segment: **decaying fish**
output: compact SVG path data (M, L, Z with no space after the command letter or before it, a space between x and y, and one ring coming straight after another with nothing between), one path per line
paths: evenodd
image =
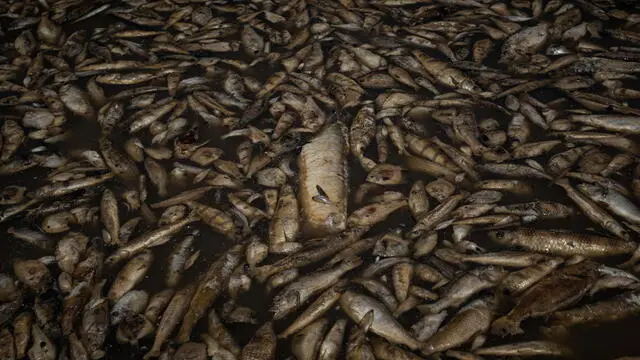
M232 272L239 264L244 253L244 245L236 245L211 264L208 271L203 278L199 281L197 286L182 322L177 338L182 343L187 342L191 335L191 332L197 321L202 317L218 296L222 293L228 282Z
M172 359L404 359L439 358L469 359L544 356L579 358L585 351L540 335L566 335L578 326L636 320L638 313L640 206L640 116L637 80L640 67L640 12L636 6L605 0L528 1L424 0L259 1L25 1L0 0L0 219L7 231L0 284L0 359L96 359L117 357L122 343L133 357ZM527 326L529 318L537 318L541 326ZM503 338L524 332L521 339Z
M592 234L576 233L568 231L550 230L543 230L522 228L515 230L497 230L489 233L490 237L495 241L506 246L515 246L532 251L564 256L578 255L590 257L598 257L620 255L633 253L638 246L634 243L626 240L601 236Z
M405 329L395 320L385 305L368 296L356 293L351 291L347 291L340 297L340 304L349 317L353 319L355 322L360 323L364 317L369 311L373 311L373 317L370 330L374 333L385 338L391 342L404 345L412 349L416 349L420 347L420 343Z
M346 164L347 143L345 126L339 123L330 124L310 142L302 148L298 160L298 165L300 169L300 185L299 198L302 216L304 232L312 236L321 236L336 233L346 229L346 207L348 172ZM323 189L329 202L319 202L313 199L318 193L318 188Z
M556 271L527 290L519 299L515 307L507 314L495 320L492 325L492 333L503 335L521 333L520 323L527 318L541 316L574 304L585 295L595 279L595 264L589 261L585 261Z
M458 311L454 316L443 328L422 344L421 349L422 353L428 355L456 347L469 341L475 337L484 333L490 327L495 305L494 299L486 298L475 300Z

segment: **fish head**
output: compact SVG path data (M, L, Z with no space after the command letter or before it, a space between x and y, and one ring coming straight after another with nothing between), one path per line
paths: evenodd
M505 230L495 230L493 231L489 231L488 234L489 238L498 243L503 244L508 244L512 241L513 236L512 232Z
M577 188L582 192L589 195L604 195L605 190L604 188L600 186L595 184L582 183L577 185Z

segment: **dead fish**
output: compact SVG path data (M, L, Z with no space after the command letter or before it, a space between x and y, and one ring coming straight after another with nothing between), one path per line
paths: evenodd
M550 259L543 259L538 262L527 267L510 273L501 281L498 287L504 292L508 294L518 295L546 276L548 275L564 262L562 258L552 258Z
M356 268L361 265L362 260L358 258L351 258L331 269L314 273L296 280L292 283L288 285L274 297L273 304L271 310L274 314L274 319L278 320L289 314L297 308L303 305L310 297L336 283L342 275Z
M159 323L157 329L153 344L150 350L145 356L145 358L157 357L160 353L161 348L165 342L173 333L180 323L186 313L195 290L195 285L191 284L176 292L163 313Z
M431 314L427 314L423 316L420 320L411 326L411 329L415 336L418 341L425 341L433 336L438 330L445 319L449 314L445 311L440 311L442 312Z
M135 163L132 159L115 147L112 141L105 137L101 137L100 142L100 152L106 164L109 168L116 176L120 177L125 181L129 183L135 183L138 179L140 175L140 171Z
M490 298L482 298L473 301L458 311L450 321L446 324L434 335L421 344L421 352L426 355L454 348L467 342L476 336L484 333L489 329L493 315L494 300Z
M291 351L297 359L304 360L311 360L316 358L324 336L328 323L327 319L322 318L309 325L296 334L292 340Z
M126 293L134 288L145 276L153 261L153 253L147 250L134 257L121 269L113 283L108 293L108 297L111 301L115 302Z
M339 282L326 290L299 315L278 337L283 338L288 337L317 319L332 308L338 301L345 289L345 281L339 281Z
M606 188L597 184L587 184L583 183L578 185L577 188L595 202L603 206L614 214L634 224L640 224L640 210L637 206L624 196L613 189Z
M13 270L19 281L28 287L28 288L36 293L43 293L49 289L52 284L53 280L52 274L45 264L38 260L16 260L13 264Z
M109 235L109 243L119 244L120 242L119 234L120 230L120 220L117 200L111 190L106 189L103 194L100 205L100 213L101 219Z
M562 231L531 229L519 229L517 230L498 230L489 232L489 236L495 241L501 244L512 246L514 245L528 250L556 255L563 255L567 256L576 255L591 257L596 257L620 255L632 253L636 248L635 244L625 240L615 238L611 238L595 235Z
M32 334L33 343L28 352L28 359L49 360L55 360L57 357L57 347L53 342L43 331L37 324L33 324L31 332Z
M346 128L339 123L330 124L310 142L302 148L298 161L298 165L300 169L300 185L299 198L303 221L303 231L312 236L320 236L340 232L346 228L346 183L348 179L348 173L346 165L346 153L347 149ZM320 186L325 192L328 198L332 200L330 204L317 202L313 200L317 193L316 186Z
M110 312L110 320L112 324L117 325L126 320L131 318L137 314L143 312L147 305L149 297L148 293L143 290L131 290L125 294L116 302L113 305Z
M6 328L0 331L0 356L4 359L16 359L16 351L14 345L14 337L10 331Z
M566 357L571 356L572 352L566 347L551 341L530 341L526 342L522 342L481 348L476 350L477 355L500 356L553 356Z
M420 347L418 341L413 338L413 336L396 321L388 310L385 305L370 297L351 291L347 291L340 297L340 305L350 318L359 324L369 311L373 311L373 318L370 329L374 333L392 342L404 345L412 349L416 349Z
M526 27L509 37L502 46L502 51L500 59L500 63L519 63L526 62L528 58L543 47L549 39L549 25L546 23L542 23L531 27Z
M564 189L568 197L575 202L578 207L580 207L585 215L611 233L623 239L629 239L630 236L627 230L616 220L608 213L602 209L595 203L578 191L573 188L569 183L568 179L564 178L555 182Z
M87 93L75 86L70 84L65 84L59 89L60 99L66 108L74 114L85 118L88 120L95 120L96 116L96 112L89 98Z
M571 309L556 311L553 315L553 326L563 326L567 327L591 323L600 323L621 320L633 316L639 311L638 295L637 291L630 291L607 300L604 300Z
M83 310L91 295L91 288L87 282L81 282L75 286L68 296L64 299L61 318L61 324L63 335L68 335L72 333L74 326Z
M180 281L184 272L191 267L199 255L199 250L194 251L193 247L195 240L195 235L187 235L174 249L169 256L169 261L167 269L166 284L170 287L175 287Z
M419 306L419 310L425 313L438 313L451 307L458 307L476 293L494 286L504 277L505 273L502 269L495 267L481 267L472 270L455 281L450 284L437 301L431 304L423 305Z
M182 343L187 342L196 323L204 314L225 288L233 270L239 265L244 253L244 245L236 245L230 249L224 254L211 264L207 272L198 284L187 311L183 319L177 338Z
M594 264L588 260L557 271L549 276L543 279L523 293L514 308L507 314L495 320L492 325L492 333L504 336L510 334L522 333L520 323L525 319L531 317L538 317L569 306L580 300L585 295L595 279Z

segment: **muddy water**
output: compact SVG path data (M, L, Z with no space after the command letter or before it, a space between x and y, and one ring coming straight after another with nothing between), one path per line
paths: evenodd
M554 339L568 345L574 350L576 359L593 360L606 360L625 355L640 355L640 317L616 323L573 328L566 338ZM191 225L175 238L195 230L200 233L196 247L201 250L201 256L193 267L187 271L184 278L193 279L203 273L211 262L232 245L232 241L201 225ZM251 337L259 325L270 318L268 310L272 299L259 284L254 284L249 292L240 296L238 303L256 310L257 324L229 324L228 327L240 344L245 344ZM79 118L70 117L68 124L72 133L71 139L52 148L64 154L77 149L97 149L98 125ZM19 258L35 258L48 255L5 235L0 252L0 271L11 273L12 260ZM169 244L154 249L155 261L146 279L137 287L153 293L164 288L164 279L166 272L165 260L173 245ZM106 360L139 359L148 349L151 341L145 340L137 346L127 346L116 343L113 332L108 341ZM582 216L577 215L567 220L546 221L534 223L537 228L562 228L582 231L595 226ZM40 169L33 169L14 176L0 178L2 184L23 183L31 189L43 183L46 172ZM415 223L407 209L395 213L384 223L372 229L372 234L392 228L410 228ZM572 206L561 189L541 181L535 183L535 199L561 201ZM221 141L217 132L200 124L200 140L210 140L209 145L219 147L231 154L237 145L237 141ZM65 27L67 34L74 29L106 26L112 19L107 16L99 16L90 20ZM352 189L363 183L366 175L354 159L350 159L350 183ZM0 225L0 233L5 234L10 227L38 226L37 221L26 218L18 218ZM532 320L525 323L525 335L509 339L514 341L537 339L530 336L544 321ZM218 193L212 192L204 199L204 203L215 204L223 209L230 206L221 201ZM262 80L275 70L263 65L251 70L253 75ZM555 99L559 95L547 90L539 90L531 94L542 101ZM278 359L284 359L290 356L288 341L280 341L278 349ZM473 240L490 251L499 249L480 234ZM485 109L478 109L478 116L500 118L505 116L500 113L493 113ZM413 323L418 317L417 312L409 312L402 317L403 323ZM409 174L408 185L396 188L405 194L412 181L421 178L416 174ZM266 235L268 223L262 222L254 228L256 234ZM586 300L585 303L608 298L611 294L605 292ZM101 228L85 229L85 233L91 237L99 237ZM631 173L619 174L615 179L627 184ZM276 332L283 330L291 320L276 322ZM111 269L105 269L105 277L112 280L116 273ZM619 2L620 8L635 5L633 0ZM107 96L121 90L116 87L106 87ZM502 343L498 338L490 337L487 345ZM328 316L335 318L345 316L338 311L333 311ZM149 199L150 203L160 199L152 190ZM352 117L352 112L334 114L338 117ZM400 159L392 154L389 163L399 163ZM194 330L195 334L205 330L205 323ZM367 93L368 99L374 99L377 93L373 91ZM219 309L227 299L222 299L214 306ZM189 114L188 119L198 122L194 114ZM77 194L66 197L71 202ZM629 102L633 106L640 106L639 102ZM515 201L506 196L504 202ZM172 161L166 161L163 165L170 165ZM438 134L439 129L429 129ZM28 300L24 307L31 306ZM106 248L107 254L113 250ZM355 209L351 203L350 210Z

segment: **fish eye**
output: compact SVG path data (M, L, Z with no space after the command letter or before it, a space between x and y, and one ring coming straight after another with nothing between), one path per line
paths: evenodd
M505 237L505 232L503 231L497 231L495 234L496 238L500 239Z

